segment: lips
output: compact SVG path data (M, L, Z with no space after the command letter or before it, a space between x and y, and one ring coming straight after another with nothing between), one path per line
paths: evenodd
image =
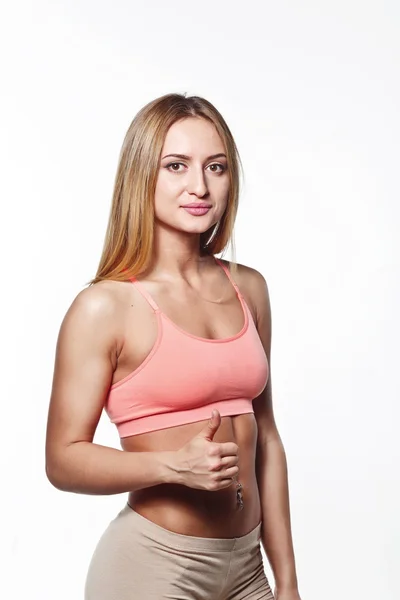
M182 208L183 208L190 214L194 216L202 216L208 213L208 212L211 208L211 205L206 203L188 203L190 204L183 205Z
M182 208L211 208L211 205L207 203L190 203L182 206L184 207Z

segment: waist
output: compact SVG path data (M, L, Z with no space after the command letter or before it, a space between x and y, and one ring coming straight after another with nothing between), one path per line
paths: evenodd
M244 508L238 511L236 485L218 491L203 490L176 483L162 484L134 491L129 494L129 503L143 516L167 529L183 534L211 537L231 537L245 534L260 521L260 501L255 467L256 457L257 426L254 413L228 417L223 417L219 428L213 438L214 442L234 442L238 445L240 459L237 479L242 485ZM175 451L181 448L204 428L204 423L192 424L122 439L122 448L127 451Z
M247 552L259 543L261 536L261 522L259 522L246 533L243 535L236 535L225 537L212 536L208 537L178 533L165 528L150 520L138 513L128 502L123 509L119 512L118 518L125 518L134 524L135 531L145 533L147 538L152 540L158 544L162 544L169 548L173 548L178 550L210 552L230 552L233 550Z
M243 471L239 479L241 484L244 504L243 509L238 509L236 487L234 483L226 489L215 492L190 488L182 485L174 484L164 484L129 493L128 502L131 508L140 515L153 523L170 531L183 535L189 535L208 538L229 538L245 535L259 524L261 520L261 507L258 487L256 478Z

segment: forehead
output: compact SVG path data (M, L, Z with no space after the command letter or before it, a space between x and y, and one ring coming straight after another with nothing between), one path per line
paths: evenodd
M169 129L166 135L163 148L163 153L170 153L174 152L183 154L202 153L212 154L225 151L224 145L214 125L210 122L201 118L186 118L173 124Z

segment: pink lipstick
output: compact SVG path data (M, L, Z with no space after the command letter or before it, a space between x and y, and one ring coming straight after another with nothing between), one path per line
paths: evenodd
M203 203L191 203L189 204L181 206L190 214L194 216L200 216L204 215L211 209L211 205Z

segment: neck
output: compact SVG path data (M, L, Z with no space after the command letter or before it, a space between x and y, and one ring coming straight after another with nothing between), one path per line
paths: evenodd
M187 233L161 227L156 225L154 235L154 241L153 262L151 270L152 275L186 279L200 274L204 267L210 263L210 256L201 254L200 249L200 234Z

